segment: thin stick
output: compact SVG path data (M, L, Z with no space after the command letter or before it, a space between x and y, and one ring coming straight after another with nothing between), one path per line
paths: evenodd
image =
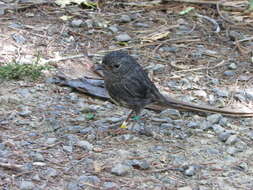
M196 16L201 17L199 18L203 18L209 21L213 24L215 25L216 29L214 32L217 33L221 32L219 31L221 30L219 24L216 22L217 21L207 16L201 15L197 13L196 12Z

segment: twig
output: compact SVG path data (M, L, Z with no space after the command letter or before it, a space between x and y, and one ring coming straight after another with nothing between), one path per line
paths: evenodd
M46 60L41 61L41 64L56 63L54 62L64 61L70 59L75 59L84 57L88 56L85 54L77 54L79 55L69 56L57 58L54 58Z
M16 164L4 163L0 163L0 167L2 167L6 169L9 169L19 171L23 170L23 166L21 165Z
M220 17L225 21L231 24L235 24L235 23L229 20L223 16L220 10L220 4L219 0L216 4L217 11Z
M225 63L225 62L223 59L221 62L216 65L212 67L203 67L191 69L183 70L179 71L175 71L175 73L185 72L192 71L205 70L212 69L222 66L228 65L230 63Z
M215 25L216 29L214 32L217 33L221 32L219 31L221 30L219 24L216 22L217 21L207 16L201 15L197 13L196 12L196 16L201 17L199 18L203 18L209 21L213 24Z
M238 43L239 42L243 42L253 40L253 37L247 37L249 38L245 38L240 40L235 41L234 44Z

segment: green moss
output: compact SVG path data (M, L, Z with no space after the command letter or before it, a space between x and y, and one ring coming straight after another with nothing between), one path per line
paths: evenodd
M0 66L0 78L4 79L13 80L11 79L15 80L30 79L35 80L39 78L42 74L43 69L44 70L47 70L51 68L51 66L40 65L36 64L23 64L13 63L10 63Z

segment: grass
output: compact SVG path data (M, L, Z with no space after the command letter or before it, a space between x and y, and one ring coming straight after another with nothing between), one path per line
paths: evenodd
M29 64L23 64L13 63L9 63L7 64L2 65L4 66L0 66L0 78L10 80L19 80L28 79L35 80L39 78L44 73L41 71L46 70L48 70L52 67L47 65Z

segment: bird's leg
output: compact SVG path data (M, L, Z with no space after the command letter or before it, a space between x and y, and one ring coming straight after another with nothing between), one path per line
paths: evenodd
M130 119L134 112L134 110L132 110L129 114L125 121L121 124L120 128L127 128L127 123L129 119Z

